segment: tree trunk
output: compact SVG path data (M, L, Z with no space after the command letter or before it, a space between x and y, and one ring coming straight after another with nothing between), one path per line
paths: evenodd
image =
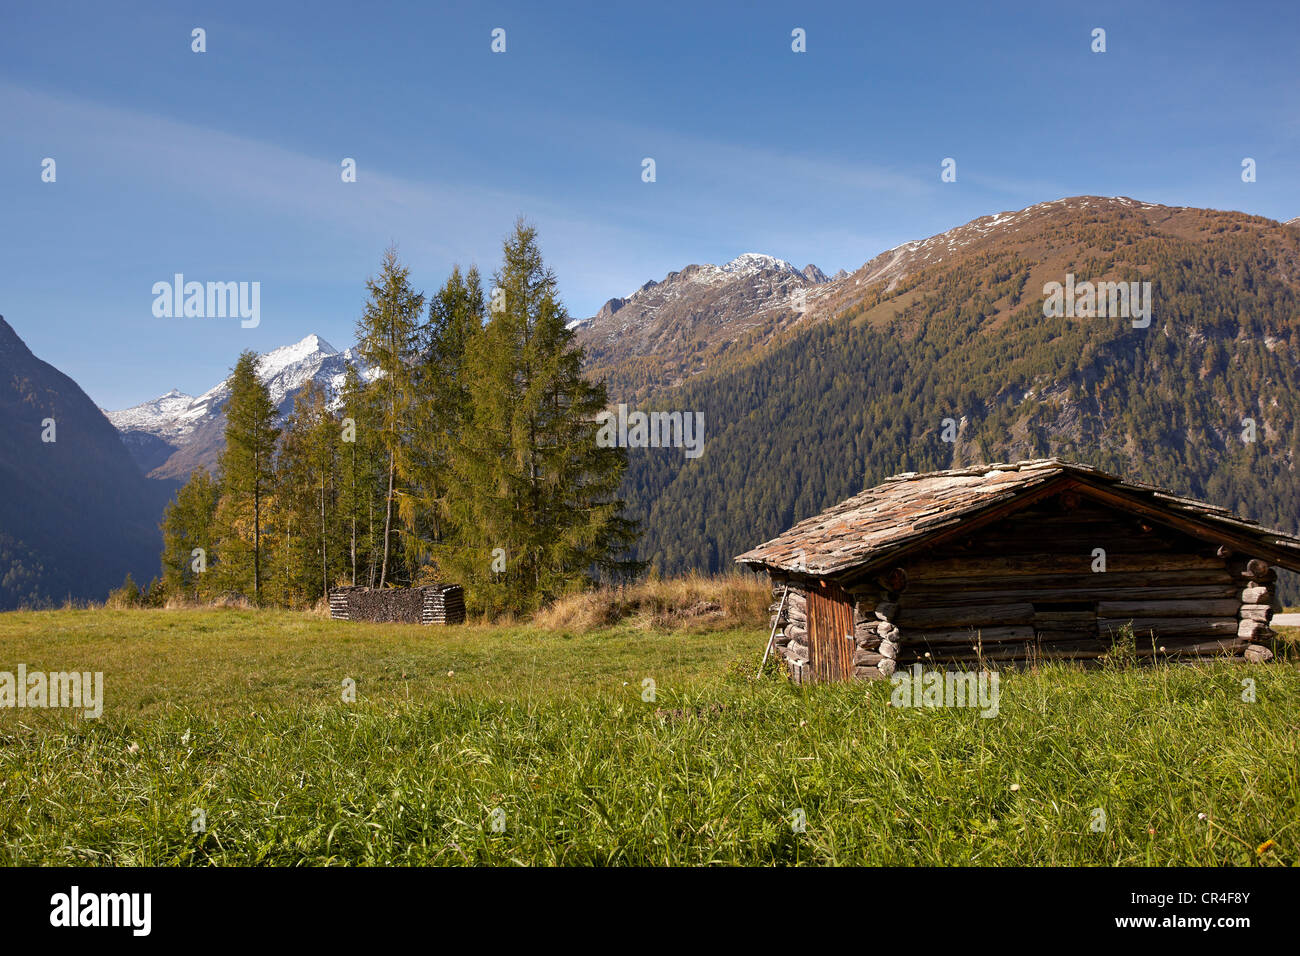
M322 579L323 595L328 599L328 578L326 544L326 481L324 471L322 477L322 488L320 501L321 535Z
M352 586L357 586L357 551L356 528L356 461L355 442L351 451L352 460L350 470L351 484L351 494L349 503L351 532L350 539L351 577L350 582Z
M260 483L255 472L254 479L254 584L254 603L260 605ZM260 462L255 455L254 460L254 469L260 468Z
M382 567L380 577L379 586L381 590L385 585L389 553L389 543L395 467L395 455L390 451L390 465L388 475L388 488L386 498Z

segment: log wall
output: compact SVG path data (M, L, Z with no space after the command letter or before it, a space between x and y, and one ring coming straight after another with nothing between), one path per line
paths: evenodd
M772 625L776 627L773 650L785 660L792 682L803 683L811 681L807 591L806 586L782 576L774 576L773 583L774 601L770 608Z
M841 582L855 600L855 679L890 677L897 667L919 662L968 664L985 662L1096 659L1113 652L1122 630L1131 624L1137 657L1208 657L1230 655L1258 661L1270 657L1276 574L1267 563L1077 497L1063 496L1014 514L991 527L907 558L896 567ZM795 584L775 641L795 672L808 660L806 586ZM1104 549L1104 571L1101 563L1095 549ZM773 591L778 601L784 581Z
M898 596L897 622L901 630L899 662L1064 659L1091 659L1110 653L1122 630L1131 625L1137 656L1199 656L1243 653L1248 645L1269 635L1250 624L1259 607L1242 605L1245 588L1262 583L1251 575L1248 564L1264 579L1272 572L1267 565L1145 520L1082 500L1054 499L1003 520L993 527L935 550L906 564L908 588Z

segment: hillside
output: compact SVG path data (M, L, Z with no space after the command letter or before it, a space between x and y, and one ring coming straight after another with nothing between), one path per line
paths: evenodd
M34 356L8 323L0 316L0 609L55 603L68 598L101 600L130 572L143 584L156 574L161 543L158 519L172 484L145 481L113 426L72 379ZM46 418L54 420L54 441L43 441Z
M657 282L651 280L626 299L610 299L595 317L575 323L579 342L586 348L588 373L607 380L612 399L634 401L748 357L783 337L836 317L866 301L883 304L877 318L888 319L909 301L904 294L892 295L907 278L925 269L956 266L983 255L1015 252L1027 262L1036 262L1045 281L1060 280L1067 262L1104 252L1116 240L1106 236L1072 237L1060 232L1093 222L1093 216L1122 212L1126 230L1191 239L1219 227L1216 217L1227 214L1192 208L1163 206L1123 197L1078 196L1038 203L1021 210L986 215L927 239L910 241L876 255L853 272L827 277L812 264L801 271L781 259L750 253L723 266L689 265Z
M818 301L819 290L833 283L813 264L800 270L784 260L749 252L721 266L693 264L668 274L662 281L650 280L626 298L610 298L594 317L573 323L578 341L586 351L587 374L606 380L612 400L630 400L689 379L718 359L791 324Z
M691 461L674 449L632 452L624 491L645 532L639 553L665 571L726 568L734 554L892 473L1052 455L1079 460L1215 502L1293 533L1300 527L1300 481L1295 468L1300 439L1300 230L1239 213L1165 207L1127 200L1077 197L983 219L936 238L891 251L827 289L821 309L677 387L656 393L651 406L703 412L707 423L705 454ZM1071 272L1082 278L1151 281L1154 319L1144 330L1121 318L1044 318L1042 288ZM1257 421L1257 442L1241 441L1243 416ZM959 423L955 443L940 437L946 417Z

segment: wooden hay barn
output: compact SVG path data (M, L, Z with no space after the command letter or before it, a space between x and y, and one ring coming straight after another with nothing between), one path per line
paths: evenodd
M408 588L375 588L360 586L332 588L329 593L330 615L332 619L357 621L415 623L428 625L464 623L465 609L462 587L452 584L436 584L427 586Z
M1117 633L1131 622L1138 657L1202 657L1232 655L1259 662L1271 656L1276 566L1300 571L1300 539L1235 516L1222 508L1121 479L1085 465L1048 459L929 473L900 474L800 523L735 560L772 575L775 649L785 657L796 682L817 682L888 677L902 665L1100 658L1113 650Z

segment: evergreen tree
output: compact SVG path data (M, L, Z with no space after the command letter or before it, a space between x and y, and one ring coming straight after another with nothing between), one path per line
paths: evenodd
M246 592L250 579L255 603L262 599L263 522L267 496L275 486L274 459L279 430L276 424L277 410L257 373L258 355L250 349L241 354L229 380L230 396L226 409L225 448L220 459L222 497L218 507L218 522L222 536L219 546L221 578L228 588Z
M310 380L296 396L294 408L282 436L278 468L281 491L277 496L281 509L290 516L286 523L296 529L296 547L289 553L291 589L299 600L309 603L327 594L333 574L341 564L342 549L338 535L339 419L329 410L325 389Z
M106 601L106 606L116 608L128 608L140 606L142 599L140 588L135 582L131 573L127 572L123 583L116 589L110 593Z
M490 612L503 609L530 610L563 592L583 586L597 569L618 567L618 555L633 542L633 527L621 516L622 502L615 497L627 459L623 449L597 446L595 416L606 406L605 387L587 382L581 375L582 350L573 344L568 317L557 296L555 275L543 264L534 229L520 220L504 245L504 262L495 277L493 309L486 327L472 335L465 357L468 419L453 449L447 506L457 534L455 546L445 549L460 578L471 586L477 603Z
M399 470L409 472L405 432L415 395L411 367L418 348L417 334L425 297L412 290L408 282L409 269L399 263L395 249L391 247L385 253L379 275L366 281L370 296L357 326L358 352L366 363L380 374L374 385L380 394L378 431L387 459L381 566L378 586L383 587L388 580L393 509L395 499L401 492L396 483Z
M204 468L198 468L165 509L163 519L162 588L166 595L196 600L208 595L205 577L207 564L216 558L213 524L219 495L219 484ZM194 555L195 549L202 549L202 555Z
M376 514L382 514L386 484L384 452L378 426L380 411L377 406L378 389L363 382L355 367L349 366L346 372L341 397L343 420L339 424L340 458L339 517L341 522L351 583L374 585L378 572L377 547L379 539L375 526Z
M416 396L410 426L411 446L401 478L408 491L400 500L399 514L403 528L404 548L413 562L412 577L436 578L438 569L427 566L447 539L445 518L448 468L451 450L460 433L469 404L465 359L466 345L482 328L485 315L484 297L478 270L472 267L464 276L457 265L440 291L430 298L428 319L420 334L420 360L412 370Z

